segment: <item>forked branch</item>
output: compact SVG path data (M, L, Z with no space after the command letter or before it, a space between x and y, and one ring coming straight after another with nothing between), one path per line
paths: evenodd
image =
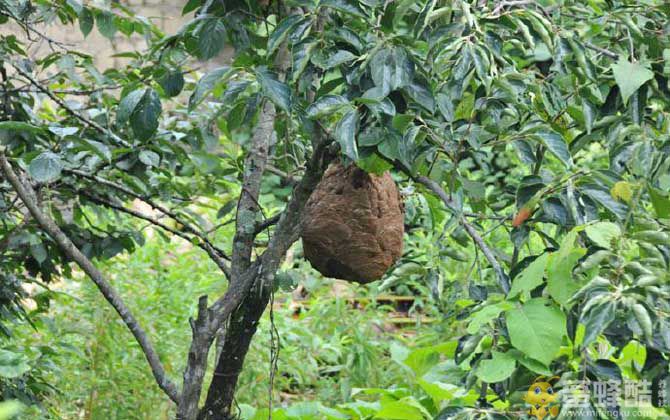
M138 193L125 186L96 175L90 174L80 170L74 169L66 169L65 172L93 181L117 190L128 196L139 200L147 204L156 210L169 217L183 226L183 230L197 237L218 253L220 257L226 260L230 259L223 250L215 246L204 233L195 228L192 224L187 221L176 212L159 203L148 197Z
M169 226L157 219L143 213L112 202L84 191L79 190L78 193L86 197L91 201L103 206L128 214L134 217L148 222L174 235L182 238L189 242L193 242L196 239L188 234L193 234L192 230L187 228L182 231ZM196 234L197 241L197 246L204 250L223 272L229 280L231 277L230 270L225 260L229 258L218 248L214 247L210 241L204 241L202 236Z
M499 283L505 294L509 293L510 287L509 279L491 250L478 232L461 214L460 216L460 223L482 252L487 260L494 270ZM457 215L459 211L444 189L436 182L425 176L417 176L414 179L423 185L440 198L449 209Z

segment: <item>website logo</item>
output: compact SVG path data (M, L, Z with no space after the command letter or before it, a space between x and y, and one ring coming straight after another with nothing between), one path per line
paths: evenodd
M558 379L558 377L554 377L547 379L544 377L538 377L529 388L524 398L525 402L530 405L529 414L538 420L542 420L549 415L556 417L560 410L560 406L558 402L558 395L553 388L552 381Z

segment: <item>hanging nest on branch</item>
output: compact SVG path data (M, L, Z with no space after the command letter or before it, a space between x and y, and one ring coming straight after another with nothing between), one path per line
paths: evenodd
M366 283L379 279L402 254L404 229L402 204L397 186L388 172L380 176L369 174L354 165L345 167L340 163L333 163L327 170L306 204L302 230L304 254L314 268L325 276L362 283Z

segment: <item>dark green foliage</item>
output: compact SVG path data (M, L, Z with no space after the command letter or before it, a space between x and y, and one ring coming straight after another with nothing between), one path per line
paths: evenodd
M176 34L164 34L116 4L111 11L73 1L12 2L0 0L1 22L75 24L87 36L95 25L102 36L142 35L150 42L148 51L127 54L128 66L99 73L88 56L58 48L36 61L26 52L29 45L5 30L0 37L3 96L0 112L0 144L16 168L24 168L36 184L44 207L86 254L100 261L137 248L143 241L138 224L104 203L125 205L137 195L158 200L202 229L231 222L250 139L268 100L278 109L270 149L274 174L264 179L261 205L278 211L286 202L294 182L304 171L317 132L337 143L341 158L375 174L392 168L406 195L407 253L378 286L378 291L418 295L417 307L437 315L436 333L413 348L389 346L389 356L410 378L396 388L367 390L365 396L345 393L338 411L356 418L445 418L499 417L523 407L520 396L537 375L555 375L566 381L587 376L593 380L642 379L657 383L668 376L666 359L670 356L670 123L668 7L663 1L632 2L551 0L534 2L328 0L289 2L287 9L274 2L186 2L183 10L197 15ZM0 271L4 325L23 318L18 283L70 274L59 250L16 205L15 195L5 180L0 181ZM197 77L187 71L191 59L212 59L226 44L236 48L232 62ZM480 234L505 272L495 272L468 234L463 218ZM328 409L316 402L277 411L291 418L316 418ZM438 183L452 200L449 208L413 179L423 175ZM49 91L68 89L94 93L48 102L40 86ZM335 359L351 366L371 362L349 348L350 354ZM9 356L4 376L24 370L23 360ZM77 174L79 170L117 183L121 190ZM511 278L511 292L506 296L498 283L503 276ZM218 246L230 249L228 236L214 235ZM359 341L371 360L379 356ZM44 71L54 75L47 82L37 76ZM262 231L258 249L271 233ZM204 218L210 206L218 217Z

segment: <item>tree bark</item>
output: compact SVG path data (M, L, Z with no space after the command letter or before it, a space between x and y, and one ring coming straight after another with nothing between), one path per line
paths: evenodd
M235 418L233 411L234 396L238 378L242 370L245 358L261 317L268 303L270 296L270 284L261 291L254 289L232 315L231 319L225 330L220 355L213 376L205 404L199 415L198 420L229 420Z
M277 222L277 226L266 250L244 274L255 273L253 285L242 302L232 313L230 324L226 328L223 344L208 393L205 405L199 414L199 420L227 420L233 418L231 411L237 382L245 357L259 321L267 305L274 280L274 276L290 246L298 239L304 205L321 178L325 169L333 158L328 149L331 139L324 138L322 130L317 128L314 134L317 138L315 150L306 165L306 170L304 175L294 188L292 196ZM213 313L219 313L222 302L217 302L212 307ZM218 331L221 325L214 325L214 330Z

